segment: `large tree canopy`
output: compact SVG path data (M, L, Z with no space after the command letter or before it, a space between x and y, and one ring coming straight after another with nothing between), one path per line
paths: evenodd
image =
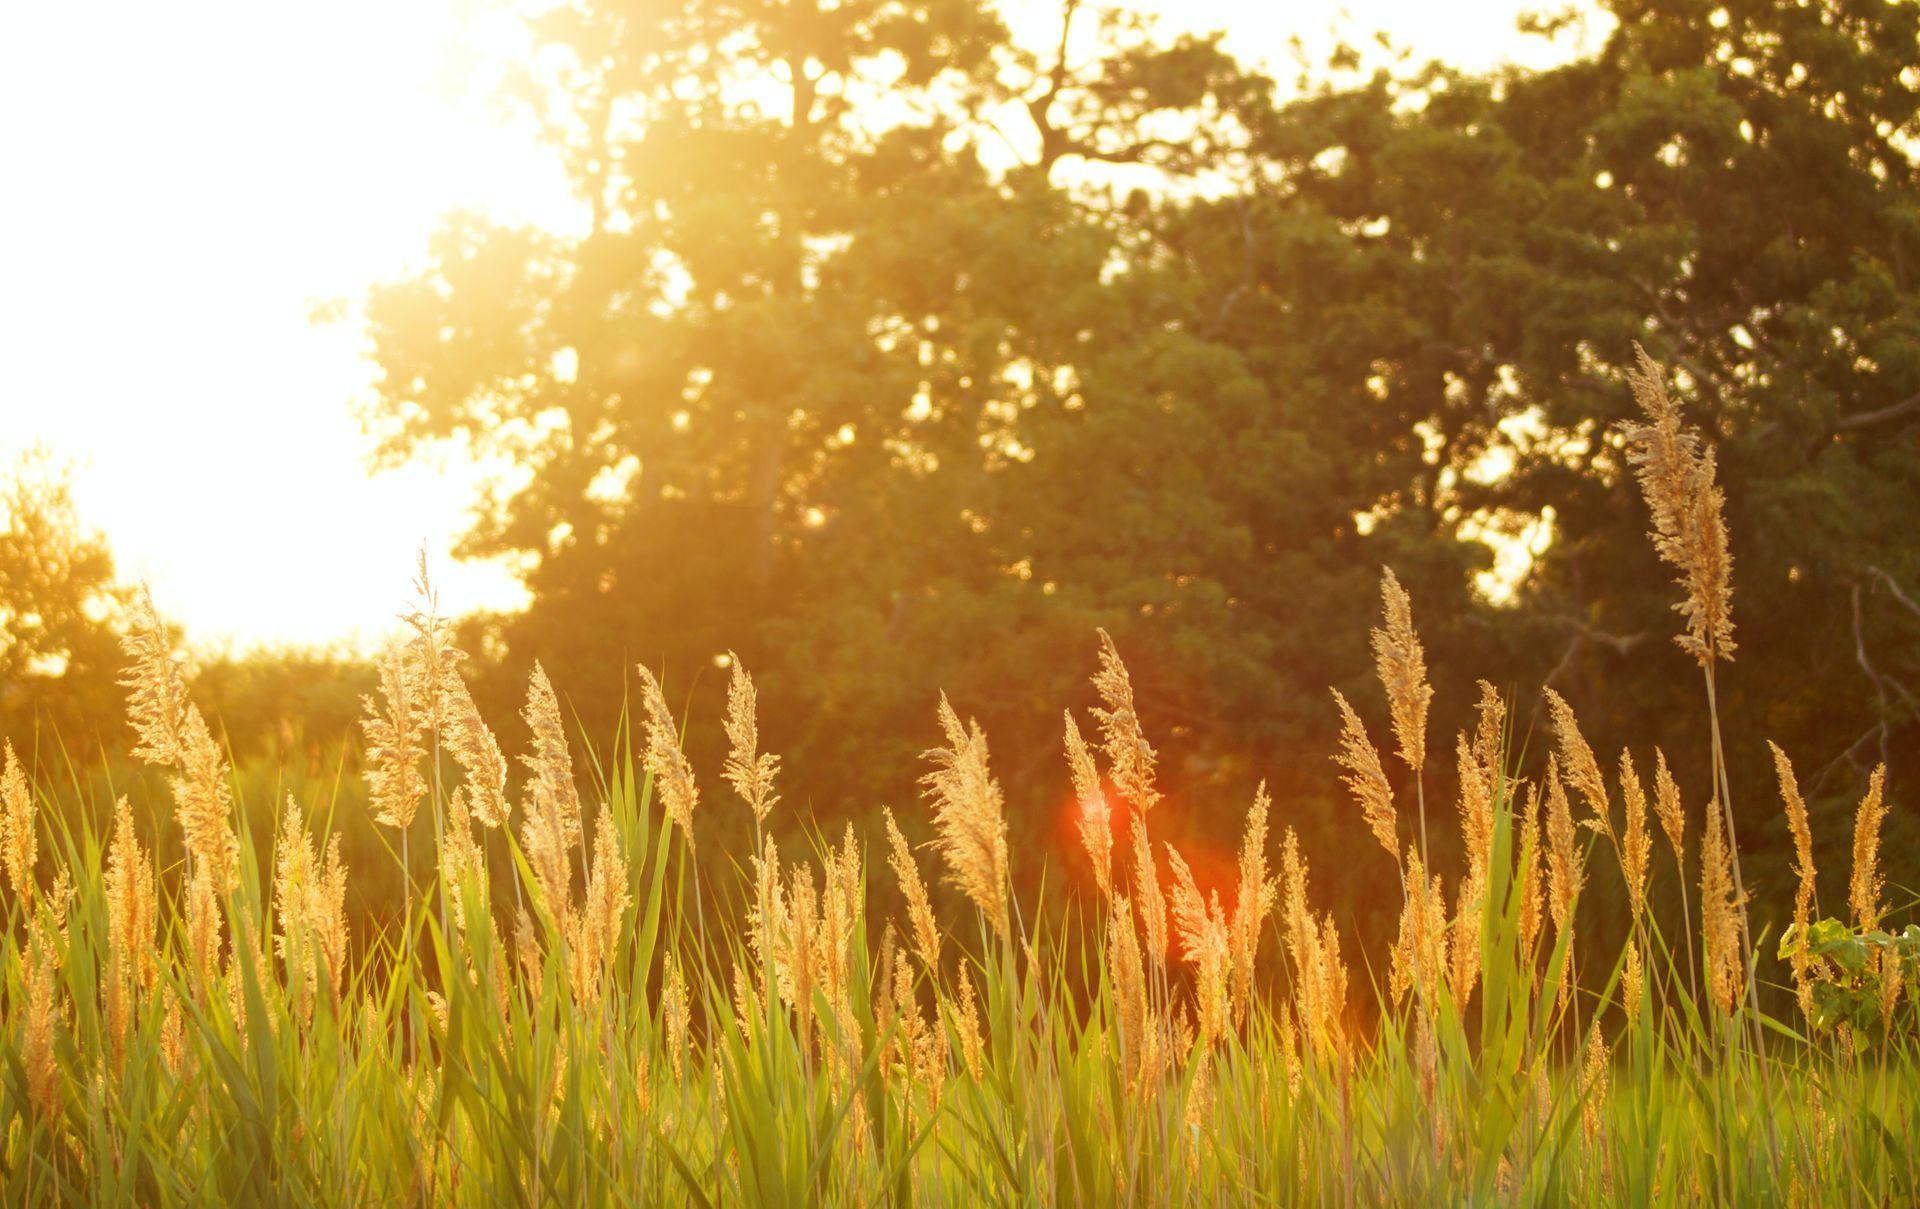
M1009 791L1032 804L1065 794L1057 711L1079 701L1099 625L1126 651L1175 796L1228 807L1264 776L1311 845L1357 843L1331 810L1332 683L1365 704L1366 635L1382 563L1409 584L1451 726L1483 674L1525 695L1549 678L1582 708L1602 745L1647 744L1700 716L1698 670L1672 646L1674 589L1650 550L1616 428L1632 409L1622 374L1636 341L1673 366L1687 408L1718 444L1735 543L1739 662L1724 678L1738 808L1771 820L1758 744L1777 738L1838 797L1875 759L1913 760L1920 689L1920 385L1917 11L1872 1L1608 4L1619 24L1597 55L1547 72L1468 75L1445 67L1329 77L1289 102L1210 40L1159 41L1140 20L1066 3L1057 40L1024 50L982 0L817 5L801 0L581 0L540 20L541 66L518 90L565 161L589 219L575 236L449 220L420 275L376 290L367 308L381 388L368 417L394 458L447 438L515 459L525 484L485 502L467 549L519 560L534 607L485 626L507 684L538 657L592 725L616 714L631 660L665 667L670 686L717 695L716 656L737 649L761 679L768 743L789 754L790 801L824 816L907 796L940 685L987 726ZM1493 558L1483 536L1551 534L1500 600L1473 588ZM1015 812L1037 836L1051 811Z

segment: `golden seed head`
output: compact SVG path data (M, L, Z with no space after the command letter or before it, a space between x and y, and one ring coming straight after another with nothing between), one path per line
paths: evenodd
M725 729L730 745L722 775L748 805L757 819L763 822L779 799L773 791L773 782L779 766L779 756L758 751L757 716L757 694L751 678L737 656L729 652L731 668Z
M1279 894L1278 880L1268 877L1266 862L1267 820L1271 804L1263 781L1258 787L1246 819L1239 859L1239 881L1229 935L1233 977L1233 998L1237 1018L1244 1018L1253 1001L1255 960L1258 949L1262 922L1275 907Z
M1100 669L1092 680L1104 704L1093 711L1101 726L1112 779L1121 796L1138 812L1148 812L1161 798L1155 784L1156 753L1144 736L1136 710L1129 674L1109 633L1100 628Z
M984 1068L984 1043L975 991L967 968L963 963L959 977L959 1000L955 1015L955 1023L961 1046L963 1060L970 1075L977 1081L982 1077Z
M34 872L37 859L36 808L24 771L9 740L5 745L4 771L0 771L0 864L4 864L9 885L23 903L31 901L34 887Z
M486 725L464 680L450 664L444 671L440 695L445 704L447 724L442 743L465 774L472 815L485 827L496 828L506 824L509 812L506 791L508 765L494 734Z
M592 855L582 905L577 911L568 909L563 926L568 944L569 980L577 1001L586 1005L600 1002L605 975L617 954L622 921L629 902L629 870L609 809L602 808L597 816Z
M1597 760L1581 732L1572 707L1551 687L1544 689L1554 723L1559 749L1560 764L1566 778L1584 800L1602 834L1612 835L1612 826L1608 794Z
M1493 792L1484 767L1465 734L1461 733L1456 740L1456 760L1459 784L1459 808L1462 837L1468 860L1468 878L1481 880L1486 878L1491 855L1495 815Z
M1388 854L1398 860L1397 818L1392 801L1392 793L1376 750L1369 740L1363 724L1344 696L1337 689L1332 691L1343 720L1340 752L1333 758L1348 772L1342 778L1359 804L1367 825Z
M1888 810L1883 797L1885 765L1876 767L1870 776L1868 789L1856 811L1852 874L1850 880L1849 903L1857 926L1863 930L1877 929L1885 911L1880 897L1885 881L1877 869L1881 827Z
M1585 883L1576 846L1576 831L1568 801L1555 759L1549 756L1547 781L1547 866L1549 889L1549 908L1557 930L1563 931L1571 926L1575 901Z
M1164 969L1169 939L1167 902L1162 890L1142 814L1136 812L1131 816L1130 829L1134 860L1134 883L1136 903L1144 930L1147 954L1157 968Z
M1519 930L1522 951L1531 955L1540 932L1545 908L1544 873L1545 859L1540 832L1538 790L1534 784L1528 783L1525 793L1520 838L1520 879L1523 891L1520 900Z
M924 753L934 767L921 780L934 807L938 847L949 868L949 879L971 898L998 932L1009 935L1006 895L1008 856L1002 794L989 771L986 737L977 723L964 727L943 693L937 710L947 745Z
M26 1077L29 1103L42 1121L51 1124L61 1112L61 1100L55 1038L64 1013L64 996L55 980L62 955L43 919L30 923L24 974L26 986L26 1017L21 1055Z
M531 774L527 781L522 836L527 858L548 911L558 920L563 917L571 900L571 868L569 855L582 841L581 809L556 697L542 666L536 661L529 679L528 699L523 715L532 733L534 753L519 757Z
M197 862L211 865L214 889L223 892L237 886L238 842L231 825L232 797L225 759L202 714L188 698L184 676L173 657L168 633L144 586L133 601L130 627L121 644L133 662L121 684L130 688L128 714L139 738L132 755L173 771L171 787L187 847Z
M1732 853L1726 841L1721 809L1717 801L1708 807L1702 850L1701 898L1702 904L1702 928L1710 995L1722 1014L1731 1014L1744 986L1739 938L1739 914L1743 905L1736 900L1732 874Z
M645 766L652 775L655 790L662 798L668 817L680 828L690 850L695 848L692 818L699 796L691 767L681 748L679 730L668 707L659 681L648 667L638 665L645 716L646 741Z
M1383 568L1381 584L1385 626L1371 631L1377 673L1388 699L1400 757L1417 773L1424 767L1427 715L1433 691L1427 683L1423 648L1412 625L1410 600L1391 568Z
M1478 719L1474 739L1474 752L1490 790L1497 790L1503 774L1505 737L1506 706L1497 689L1487 680L1479 680L1477 684L1481 695L1476 707Z
M1655 525L1651 535L1660 557L1675 567L1687 599L1674 607L1686 618L1686 632L1675 640L1705 667L1716 659L1731 659L1735 649L1730 609L1732 563L1724 517L1724 496L1716 481L1715 456L1683 422L1678 403L1668 393L1664 370L1636 345L1637 366L1627 371L1629 385L1649 424L1624 426L1629 463L1634 466Z
M155 947L157 900L152 859L140 849L134 827L131 805L123 795L116 803L114 828L108 850L105 882L109 914L109 947L123 974L142 990L151 990L159 974Z
M1793 928L1797 942L1789 952L1798 997L1805 1011L1811 1008L1810 964L1806 948L1806 931L1811 921L1816 902L1816 878L1808 809L1800 792L1790 760L1780 747L1770 741L1769 746L1774 760L1777 779L1795 849L1795 869L1798 881L1795 904Z
M1685 816L1677 785L1672 777L1662 751L1656 747L1655 797L1654 802L1656 815L1675 855L1676 861L1684 867Z
M1625 819L1619 854L1624 879L1627 887L1632 918L1637 922L1644 913L1648 871L1651 859L1652 837L1647 825L1648 804L1644 788L1636 770L1629 751L1622 749L1619 774L1622 789Z
M417 694L419 686L408 665L405 649L397 644L389 647L380 667L381 703L370 695L362 698L367 715L362 724L367 744L367 771L370 799L378 823L404 830L411 825L420 801L428 794L428 785L419 765L426 752L420 741L426 723Z
M1086 744L1072 715L1069 711L1065 716L1065 745L1078 807L1077 825L1082 842L1091 862L1098 887L1104 896L1112 897L1112 834L1111 809L1101 784L1101 779L1094 757Z
M890 809L885 809L883 813L890 846L889 862L895 873L908 907L909 924L916 952L930 975L937 974L939 967L940 936L928 893L909 845L899 829Z

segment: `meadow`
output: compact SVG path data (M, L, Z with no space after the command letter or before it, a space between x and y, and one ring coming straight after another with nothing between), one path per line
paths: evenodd
M1053 919L1012 896L1004 802L982 730L941 697L919 819L887 815L884 835L824 834L783 853L767 826L782 808L780 759L760 749L752 676L732 662L723 768L692 768L662 684L643 666L631 723L606 753L571 738L558 695L537 667L526 692L531 749L508 758L475 705L423 569L410 636L384 656L366 725L366 804L303 779L273 810L273 835L248 829L247 791L199 709L150 602L127 637L127 719L171 796L72 812L7 749L0 809L6 895L0 917L0 1200L9 1205L924 1205L1911 1204L1920 1193L1919 929L1880 865L1879 834L1895 790L1877 773L1856 815L1847 903L1817 902L1811 829L1788 753L1775 749L1775 776L1797 854L1794 924L1780 936L1752 935L1717 723L1717 689L1733 652L1732 571L1714 460L1644 356L1631 380L1645 420L1624 433L1657 545L1679 588L1678 658L1699 664L1716 783L1682 791L1660 751L1597 756L1568 703L1549 691L1550 735L1519 734L1516 704L1481 682L1476 727L1447 741L1428 733L1429 682L1411 600L1387 570L1374 642L1380 701L1332 700L1345 726L1334 766L1380 849L1369 867L1310 872L1280 803L1248 785L1242 842L1230 877L1202 877L1155 834L1156 760L1120 649L1098 634L1094 715L1063 721L1083 853L1095 890ZM1404 909L1391 951L1367 954L1317 902L1314 877L1396 879ZM343 836L368 837L405 883L404 911L388 925L350 936ZM1576 943L1584 888L1600 877L1624 884L1628 939L1607 962ZM713 861L702 824L716 810L750 814L755 847ZM1428 830L1457 829L1464 863L1431 859ZM1457 800L1427 802L1427 777L1452 762ZM967 908L939 914L928 885L939 876ZM1763 1011L1762 985L1778 985L1791 1012Z

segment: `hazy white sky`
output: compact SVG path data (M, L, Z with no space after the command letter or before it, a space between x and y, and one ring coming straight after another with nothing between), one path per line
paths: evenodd
M542 220L568 211L563 182L522 131L503 127L473 81L516 44L510 21L476 14L482 0L334 0L322 6L239 0L71 0L0 6L0 460L37 441L76 463L82 518L108 533L124 573L150 581L159 605L199 642L361 639L387 631L405 601L414 554L423 542L436 555L445 606L455 611L516 598L504 572L445 565L444 553L463 526L470 478L458 467L420 466L370 477L351 405L371 379L353 330L308 323L314 301L356 297L372 282L417 262L437 216L455 206L481 207L506 220ZM1522 2L1154 0L1170 29L1226 29L1237 53L1283 61L1289 35L1324 48L1338 26L1354 41L1381 27L1422 53L1469 65L1552 62L1567 53L1514 32ZM1009 9L1052 9L1040 0L1010 0Z

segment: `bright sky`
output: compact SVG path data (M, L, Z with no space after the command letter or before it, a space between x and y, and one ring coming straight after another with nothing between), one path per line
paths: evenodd
M564 222L571 209L560 173L485 100L487 69L516 47L514 24L484 0L333 0L321 6L237 0L70 0L0 8L0 458L39 441L75 463L82 520L107 532L124 574L149 581L159 606L200 643L360 641L389 630L422 543L433 553L444 607L454 612L519 598L503 570L451 565L445 554L464 525L473 471L451 464L369 475L365 439L350 410L371 379L353 330L308 322L314 302L359 296L369 284L418 262L437 216L456 206L478 207L508 221ZM1324 49L1336 25L1355 43L1380 27L1424 54L1475 67L1506 60L1541 66L1569 53L1515 33L1521 0L1351 0L1152 0L1170 29L1226 29L1237 53L1284 64L1289 35ZM1009 9L1051 11L1045 0L1008 0Z

